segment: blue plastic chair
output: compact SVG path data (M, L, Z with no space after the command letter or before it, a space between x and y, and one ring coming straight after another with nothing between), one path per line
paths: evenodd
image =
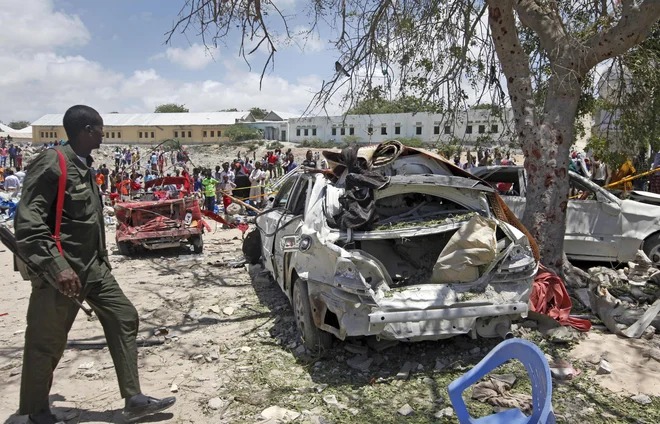
M504 341L498 345L472 369L449 385L448 390L450 399L460 423L487 424L555 424L555 418L552 409L552 383L549 365L542 351L534 344L526 340L515 338ZM528 417L518 409L509 409L499 413L476 419L471 417L462 398L462 393L469 387L480 380L491 371L511 359L517 359L524 365L531 380L532 392L533 414Z

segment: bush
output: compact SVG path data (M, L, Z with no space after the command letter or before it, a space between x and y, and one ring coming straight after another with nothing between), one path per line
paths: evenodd
M243 124L234 124L229 127L226 131L226 135L231 140L235 142L241 141L258 139L262 137L261 131L247 126Z
M303 140L299 145L300 147L315 148L336 148L340 146L335 142L331 141L329 141L325 142L319 139L314 139L310 140Z
M415 137L412 137L408 138L395 138L404 145L410 147L420 148L424 147L424 143L421 138Z
M349 135L342 138L344 145L345 146L349 146L355 144L361 144L362 142L362 138L358 136L353 135Z
M285 146L283 144L277 141L273 142L272 142L266 145L266 149L269 150L274 150L281 149Z

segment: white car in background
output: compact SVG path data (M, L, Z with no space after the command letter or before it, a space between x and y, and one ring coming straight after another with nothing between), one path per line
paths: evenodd
M641 248L656 266L660 266L660 206L653 205L632 200L623 200L589 180L573 172L569 172L571 187L584 193L581 197L569 200L566 213L566 227L564 243L565 253L569 259L576 260L614 262L624 262L633 260L637 251ZM519 166L491 166L473 168L468 171L499 189L499 193L512 211L520 220L523 216L526 204L526 176L524 168Z

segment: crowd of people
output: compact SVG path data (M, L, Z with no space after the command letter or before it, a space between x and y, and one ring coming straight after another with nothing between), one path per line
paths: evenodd
M13 144L11 138L0 137L0 183L3 187L5 191L11 194L16 193L19 191L25 177L25 172L23 169L23 150L20 146Z
M232 162L225 162L220 166L216 166L214 171L210 169L193 169L193 191L204 194L204 208L211 211L220 210L220 201L222 201L222 207L226 211L234 198L258 208L264 205L264 200L267 196L269 183L285 175L299 167L290 148L285 152L277 149L269 152L259 159L254 151L251 160L247 157L241 158L240 152ZM306 168L321 168L326 165L319 160L320 156L318 152L314 153L310 150L306 152L306 156L302 164Z

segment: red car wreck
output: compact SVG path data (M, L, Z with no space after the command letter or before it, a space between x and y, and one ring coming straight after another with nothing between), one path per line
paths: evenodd
M117 221L116 232L116 240L118 248L121 254L128 255L140 248L150 250L177 247L184 243L192 245L195 253L201 253L203 249L203 238L204 228L209 229L208 224L203 220L198 199L188 194L185 189L177 189L185 186L185 177L167 177L146 182L145 189L153 188L153 192L143 195L150 200L118 202L114 207Z

